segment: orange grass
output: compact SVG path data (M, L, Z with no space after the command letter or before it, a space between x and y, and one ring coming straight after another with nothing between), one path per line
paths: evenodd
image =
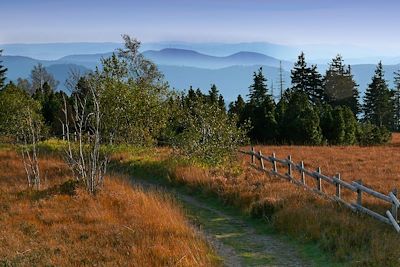
M241 174L234 174L228 171L202 169L191 166L179 166L171 171L174 180L194 188L200 188L218 195L225 202L239 207L246 212L258 217L262 217L272 222L279 231L294 236L303 240L317 241L321 247L340 261L354 266L400 266L400 250L398 246L400 239L399 235L390 226L376 221L366 216L353 213L345 208L316 196L309 192L281 179L262 174L249 166L250 157L246 155L239 155L239 163L244 170ZM283 159L290 155L294 161L299 162L304 159L306 167L313 170L321 166L323 174L334 175L340 171L342 179L350 182L360 179L369 187L386 194L395 188L400 188L400 134L394 134L391 145L372 147L326 147L288 146L257 146L256 151L262 150L264 155L269 155L274 151L277 157ZM363 194L363 205L384 213L391 205ZM343 189L342 194L347 201L355 201L356 195ZM323 190L334 194L336 188L323 183ZM316 186L312 178L307 178L307 183L312 186ZM281 173L287 172L287 167L278 165ZM266 168L272 168L271 164L266 163Z
M41 192L33 192L26 189L26 183L22 165L14 151L0 151L0 265L25 266L80 266L84 265L99 266L213 266L217 264L208 245L190 225L177 205L167 196L160 193L144 192L137 188L133 188L125 179L107 179L104 190L93 197L80 188L73 190L60 190L73 184L63 183L70 178L67 168L57 157L49 156L41 159L42 174L45 178Z

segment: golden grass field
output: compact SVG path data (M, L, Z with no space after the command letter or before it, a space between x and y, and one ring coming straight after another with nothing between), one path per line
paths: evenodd
M239 161L233 163L233 167L237 164L241 165L243 171L239 173L221 170L212 170L190 166L178 166L171 172L174 179L180 182L196 187L201 187L208 191L216 193L221 199L240 208L246 212L258 217L262 217L273 223L277 230L305 241L315 241L332 256L343 263L356 266L400 266L399 247L400 237L391 227L366 216L353 213L345 208L316 196L284 180L263 174L249 166L251 156L245 155L239 155ZM294 161L299 162L304 159L306 168L314 170L320 166L324 175L334 175L340 171L342 179L350 182L361 179L368 186L385 194L396 188L400 189L400 135L394 133L392 143L385 146L365 147L353 146L349 147L309 146L257 146L256 151L261 150L265 156L275 152L277 157L283 159L290 155ZM390 208L388 204L364 194L363 199L363 205L382 212ZM342 194L347 201L355 201L356 195L343 189ZM324 191L333 193L335 189L323 183ZM284 174L288 170L282 166L279 171ZM307 181L310 186L314 182L309 177ZM272 168L270 164L266 163L266 168Z
M168 197L162 194L145 192L133 187L122 177L107 179L105 189L95 196L88 195L83 189L74 189L73 183L64 183L70 178L67 167L58 157L50 156L41 159L43 186L39 192L27 190L22 163L14 151L2 151L0 153L0 266L81 266L85 265L96 266L216 266L214 254L203 239L189 224L180 208Z

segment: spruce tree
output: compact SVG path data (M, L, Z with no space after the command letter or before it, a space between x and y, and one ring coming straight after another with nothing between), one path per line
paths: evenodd
M379 62L374 75L371 83L368 87L364 99L364 104L363 108L364 114L364 120L376 125L379 127L385 126L386 128L391 129L393 125L393 109L392 94L388 87L388 85L384 78L384 72L382 62Z
M310 101L315 104L322 103L324 100L324 92L322 86L322 77L319 73L316 65L308 66L305 60L305 56L303 51L299 56L297 61L294 66L293 70L291 71L292 87L291 91L305 93Z
M3 61L0 60L0 91L5 85L5 84L7 68L5 68L2 64ZM1 58L3 50L0 50L0 58Z
M232 117L236 117L237 121L237 126L240 127L244 125L246 117L245 111L246 107L246 104L244 100L241 95L238 95L237 99L233 102L230 103L228 109L228 114L232 119Z
M231 115L237 115L239 119L240 118L244 115L245 106L245 102L240 93L235 101L230 103L229 106L228 113Z
M254 72L253 79L253 84L249 88L250 91L249 96L249 101L246 105L245 113L248 117L244 119L249 119L251 123L252 128L249 133L250 138L258 142L270 142L274 141L276 137L277 125L274 112L275 106L271 96L268 93L267 83L266 85L267 80L262 72L262 67L257 71L259 72Z
M346 66L341 56L337 55L332 61L329 66L328 70L326 72L323 83L324 93L326 96L328 103L334 107L339 106L346 106L350 108L356 116L360 112L359 97L358 86L353 77L350 66Z
M219 93L219 92L215 84L214 83L211 87L210 91L209 89L208 98L209 102L213 104L217 104L218 103Z
M263 74L261 66L258 71L259 72L254 72L253 77L253 83L249 88L250 92L248 96L249 96L250 104L254 106L259 107L261 106L269 99L268 94L267 83L266 85L267 80Z
M394 130L396 131L400 131L400 72L395 72L394 75L395 75L394 78L395 87L393 96L394 114Z
M225 100L224 99L221 93L218 98L218 100L217 104L220 109L225 112L226 112Z
M318 113L316 107L310 103L307 95L303 92L298 91L296 92L291 92L288 97L285 109L280 122L280 137L282 142L301 145L301 144L314 145L322 144L322 135Z

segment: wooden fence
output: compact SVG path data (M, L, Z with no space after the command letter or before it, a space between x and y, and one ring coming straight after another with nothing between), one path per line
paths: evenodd
M240 151L240 152L251 156L251 164L259 170L271 174L289 181L296 185L307 189L312 192L331 200L339 203L350 209L354 212L362 212L380 221L393 226L397 233L400 233L400 228L398 218L398 210L400 206L400 202L397 197L397 190L394 190L387 195L383 194L363 185L361 180L355 181L349 183L342 180L340 174L333 176L322 175L321 168L319 168L315 171L307 170L304 166L304 162L302 161L298 164L292 161L292 157L289 155L287 159L277 159L274 152L271 156L264 156L261 151L257 153L252 146L251 151ZM388 203L391 204L391 210L387 210L385 214L383 215L363 206L362 201L364 193ZM351 204L342 198L342 189L349 190L357 194L357 201ZM336 193L331 195L323 191L323 185L322 181L326 182L336 187ZM314 187L307 185L306 177L310 177L316 181L316 186ZM293 174L294 170L300 172L300 179L296 179ZM282 174L277 171L283 166L287 172ZM265 165L265 161L271 163L271 169L267 169ZM259 163L261 165L256 165L256 158Z

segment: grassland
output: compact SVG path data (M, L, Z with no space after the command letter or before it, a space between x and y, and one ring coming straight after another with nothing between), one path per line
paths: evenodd
M24 171L20 160L14 151L3 148L0 153L0 266L173 266L214 266L219 264L212 251L202 237L190 226L179 205L165 194L145 192L130 185L123 176L108 179L104 190L95 196L89 195L70 180L68 169L58 157L50 154L44 157L40 161L44 183L40 191L27 190Z
M121 153L114 158L122 170L124 166L133 174L141 176L148 174L161 177L175 185L183 185L190 190L216 196L225 203L240 208L243 213L264 219L273 225L275 230L306 242L317 243L319 247L334 258L338 263L354 266L400 266L399 247L400 238L391 227L359 214L355 214L345 208L315 196L285 181L259 173L249 166L249 157L239 155L239 159L227 167L214 169L201 167L168 158L168 150L159 150L151 153L147 151L139 154ZM362 179L365 184L386 194L394 188L400 188L400 168L398 164L400 157L400 135L394 135L393 142L388 146L365 147L310 147L288 146L260 146L256 148L267 154L274 152L281 158L286 158L290 153L295 161L304 160L307 168L321 167L324 174L333 175L340 172L344 180L350 181ZM382 211L388 208L385 204L366 196L363 201L368 206ZM350 200L356 197L344 191L344 196ZM328 191L335 188L324 187Z

